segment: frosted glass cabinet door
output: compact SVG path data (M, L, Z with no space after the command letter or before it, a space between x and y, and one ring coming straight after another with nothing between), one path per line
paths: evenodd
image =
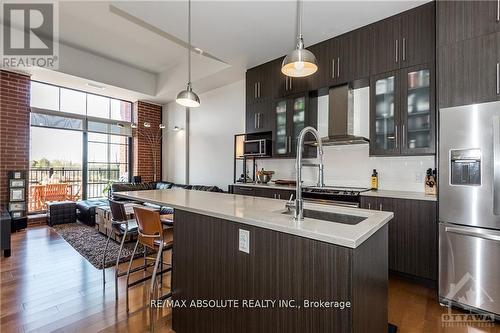
M277 103L275 107L276 126L275 133L275 155L279 155L284 156L288 154L289 150L289 143L287 129L287 102L288 101L284 100Z
M291 142L291 146L290 148L292 152L296 151L297 138L301 131L306 125L305 114L305 104L306 102L305 97L300 97L292 99L293 107L292 125Z
M370 149L372 155L382 155L395 154L399 152L398 143L398 122L399 120L398 105L397 73L389 73L379 76L375 76L372 82L371 92L372 96L371 101L371 127L370 131L371 135Z
M403 73L401 79L405 81L402 84L402 123L401 127L402 137L402 151L407 154L428 153L434 153L434 110L433 93L431 77L431 70L429 67L422 66L418 67L410 68Z

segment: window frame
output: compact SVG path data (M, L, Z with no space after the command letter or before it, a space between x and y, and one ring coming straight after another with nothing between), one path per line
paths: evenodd
M110 166L115 164L120 165L126 165L128 170L128 182L131 182L133 171L133 139L131 126L133 123L134 115L133 102L100 94L91 93L85 91L35 80L30 81L58 88L58 110L46 109L38 107L32 107L30 102L30 107L31 113L36 113L44 115L61 117L82 120L83 129L78 129L62 128L37 124L31 124L29 126L47 128L52 128L66 130L79 131L83 133L82 148L82 200L88 199L88 193L87 189L89 184L88 175L89 168L88 153L89 143L88 134L92 133L108 135L123 136L126 140L127 144L117 144L111 143L109 138L106 144L109 151L110 145L119 146L127 146L127 161L123 163L110 163L108 151L108 162L98 162L98 164L106 164L108 175L110 171ZM65 111L61 111L61 89L71 90L85 94L85 114L74 113ZM88 95L93 95L109 99L108 108L108 117L104 118L93 116L88 116ZM121 120L111 119L111 111L112 99L130 104L130 120ZM119 125L127 126L130 130L129 134L120 134L111 132L105 133L97 131L89 131L89 122L93 122L122 127ZM90 140L91 144L94 141Z

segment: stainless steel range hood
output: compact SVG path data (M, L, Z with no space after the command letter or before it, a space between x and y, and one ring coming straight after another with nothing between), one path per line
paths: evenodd
M322 138L323 145L327 146L336 145L366 144L370 142L368 138L354 134L354 110L353 103L354 101L352 89L347 85L343 85L329 89L328 112L328 136Z

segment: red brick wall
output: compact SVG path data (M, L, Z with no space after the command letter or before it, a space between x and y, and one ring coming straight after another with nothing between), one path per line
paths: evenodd
M134 121L138 126L134 133L133 150L133 159L134 163L133 171L133 175L141 176L143 182L148 182L157 180L161 180L161 141L152 145L146 137L145 132L156 134L162 118L162 106L139 101L134 104ZM154 179L153 154L152 150L153 148L156 152L157 158L156 162L157 172L156 179ZM148 122L152 125L149 129L145 129L143 125L145 121Z
M8 185L7 178L9 170L28 170L29 166L29 151L30 119L30 77L25 75L4 71L0 71L0 204L4 204L8 202Z

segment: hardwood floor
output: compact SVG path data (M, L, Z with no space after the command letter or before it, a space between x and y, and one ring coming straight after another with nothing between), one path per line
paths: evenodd
M46 226L39 226L14 234L12 238L12 257L0 259L0 332L147 332L148 312L145 307L147 297L143 285L130 289L131 311L128 317L125 308L125 299L124 278L120 279L120 293L119 300L115 305L114 294L114 284L112 270L107 269L107 282L104 292L102 288L102 272L95 268L82 257L56 233ZM437 304L435 291L392 277L389 286L389 321L399 327L398 332L404 333L463 332L473 333L488 332L500 333L500 324L496 323L491 329L471 326L442 328L441 315L449 311ZM171 329L171 310L166 308L161 310L161 318L156 331L174 333ZM168 278L163 281L167 290L169 285Z

